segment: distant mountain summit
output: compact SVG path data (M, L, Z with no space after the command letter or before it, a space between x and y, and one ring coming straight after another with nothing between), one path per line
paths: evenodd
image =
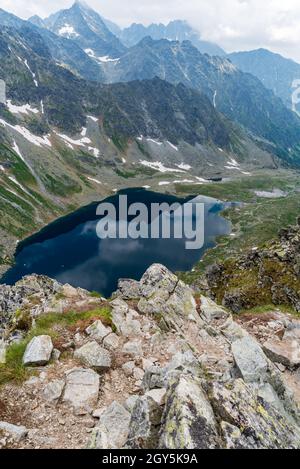
M294 61L265 49L259 49L247 52L239 52L233 53L228 56L233 63L241 70L254 75L261 80L265 87L271 89L277 96L281 98L290 109L292 105L292 96L294 89L293 84L295 80L300 80L300 65Z
M73 40L76 43L89 55L97 58L101 61L101 57L112 58L116 58L125 52L126 48L121 42L108 28L100 15L83 2L76 1L70 9L61 10L54 14L43 20L36 16L32 17L29 21L40 27L44 27L61 37Z
M188 40L202 53L206 53L212 55L224 56L226 54L224 50L216 44L205 41L202 40L199 32L192 28L187 21L175 20L166 25L162 24L152 24L147 27L141 24L133 24L122 31L119 37L126 46L130 47L135 45L143 39L148 36L156 40L163 39L167 39L171 41L178 41L180 42Z

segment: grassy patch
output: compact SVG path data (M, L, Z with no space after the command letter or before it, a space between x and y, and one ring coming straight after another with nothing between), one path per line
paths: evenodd
M267 304L265 305L257 306L249 310L246 310L239 313L238 314L239 317L243 315L249 316L250 315L256 316L262 314L260 315L268 314L271 312L275 311L279 311L282 313L286 314L290 314L294 316L299 318L300 314L295 311L291 306L285 305L281 305Z
M91 293L90 291L90 296L93 298L98 298L100 299L104 297L100 294L100 293L96 291L92 291Z
M34 371L26 369L23 365L22 360L27 346L34 337L42 335L49 335L54 342L60 338L59 327L74 330L79 327L85 328L90 322L99 319L106 325L112 326L111 313L110 307L104 305L104 307L93 309L89 311L79 312L75 312L71 311L64 314L54 313L50 313L37 319L35 326L26 336L21 342L13 344L7 349L6 365L0 365L0 385L10 382L21 383L28 378Z

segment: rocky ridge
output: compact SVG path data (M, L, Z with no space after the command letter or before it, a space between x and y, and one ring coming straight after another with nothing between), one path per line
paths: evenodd
M300 405L299 384L300 321L288 315L271 312L258 327L254 317L236 320L228 311L204 296L195 298L193 291L162 265L152 265L140 281L120 280L118 290L110 301L68 285L62 285L45 277L33 276L27 277L13 287L0 286L2 354L0 373L0 443L3 448L166 448L170 449L239 448L300 448ZM10 364L12 347L23 343L22 366L28 374L22 383L2 379ZM56 320L49 325L54 313ZM284 347L288 340L291 347Z
M236 259L228 259L224 263L211 266L207 272L206 279L211 297L235 313L253 308L257 306L272 304L279 305L286 305L293 308L299 313L300 309L300 217L296 225L280 231L278 239L260 248L255 247L249 252Z

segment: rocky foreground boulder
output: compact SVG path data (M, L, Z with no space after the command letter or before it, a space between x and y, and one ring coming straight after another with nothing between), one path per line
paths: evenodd
M44 277L28 276L13 287L0 286L1 351L0 382L0 446L8 448L79 448L102 449L120 448L135 449L241 449L300 448L300 320L274 310L262 317L234 318L227 310L206 297L195 297L193 291L162 265L152 265L140 281L120 280L118 290L111 300L102 299L83 290L60 284ZM22 345L25 340L26 346L19 366L26 371L24 376L12 376L11 355L17 344ZM48 334L40 334L42 325L49 328Z

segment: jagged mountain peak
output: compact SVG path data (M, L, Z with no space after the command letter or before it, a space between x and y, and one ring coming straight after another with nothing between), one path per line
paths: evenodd
M194 46L198 48L201 53L207 53L210 55L215 55L224 56L225 54L224 50L215 44L202 40L201 34L197 31L185 20L174 20L166 24L158 23L160 24L151 24L147 27L142 24L134 23L129 27L124 29L120 37L124 44L130 47L135 45L139 42L146 36L150 36L156 40L163 39L180 41L181 42L185 40L190 40Z
M61 10L45 19L44 22L45 27L59 36L70 39L75 42L85 51L89 50L89 55L96 58L103 57L108 57L115 58L120 56L126 49L117 37L111 32L102 19L100 15L86 4L80 1L75 3L68 9Z

